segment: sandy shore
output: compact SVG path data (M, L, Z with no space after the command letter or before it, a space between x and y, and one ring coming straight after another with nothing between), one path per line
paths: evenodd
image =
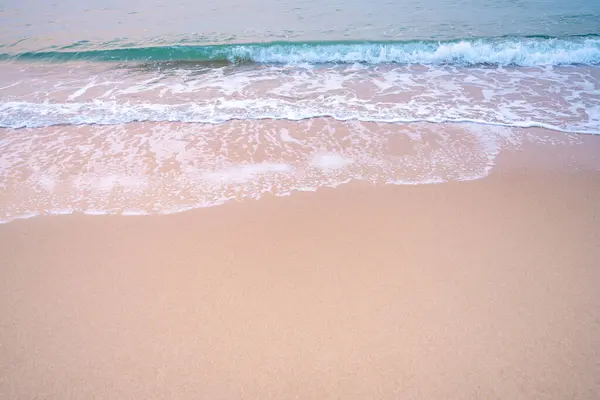
M280 198L269 197L167 216L133 217L55 216L16 221L0 226L0 399L371 399L594 399L600 396L600 174L592 151L584 157L549 146L503 155L488 178L467 182L412 186L380 186L353 184Z

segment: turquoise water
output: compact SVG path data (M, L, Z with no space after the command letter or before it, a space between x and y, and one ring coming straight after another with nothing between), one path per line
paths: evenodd
M353 42L347 41L333 42L283 42L207 45L186 45L182 44L142 47L114 47L107 49L86 49L84 44L71 45L54 50L0 54L0 59L27 61L45 60L50 61L74 61L78 60L97 61L193 61L241 63L250 62L290 64L295 63L356 63L379 64L391 63L410 64L448 64L471 65L483 64L533 66L551 65L592 64L600 63L600 37L596 35L561 37L512 37L468 39L445 41L425 41L421 40L407 41Z
M600 1L590 0L559 1L555 0L501 0L339 1L279 1L267 3L260 1L152 1L70 1L11 0L2 4L0 11L0 59L48 60L145 61L192 60L203 61L252 61L272 63L300 62L433 63L544 65L591 64L600 62ZM457 42L467 46L456 47Z
M552 136L575 144L580 134L600 134L600 0L428 0L412 1L364 0L226 1L6 0L0 4L0 189L0 222L42 214L87 213L145 214L168 213L218 205L236 198L259 198L267 193L279 196L360 180L378 184L425 184L482 178L488 174L502 149L515 149L529 140L551 142L547 129L570 134Z
M325 116L337 119L382 122L466 122L519 127L536 126L576 133L600 133L600 0L555 1L539 0L304 1L207 1L151 2L106 0L101 2L11 0L2 4L0 19L0 127L14 128L88 124L113 125L139 121L220 123L234 119L280 119L297 120Z

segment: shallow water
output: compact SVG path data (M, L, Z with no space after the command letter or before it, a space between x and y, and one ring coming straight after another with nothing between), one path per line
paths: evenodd
M600 2L592 0L558 1L473 0L400 2L374 1L195 2L128 2L9 1L0 8L0 186L5 190L0 205L0 219L5 221L32 215L75 212L96 213L165 213L221 204L229 200L270 194L281 195L362 180L378 184L423 184L486 177L501 149L513 149L537 136L529 130L539 127L567 133L563 141L575 140L573 134L600 134Z

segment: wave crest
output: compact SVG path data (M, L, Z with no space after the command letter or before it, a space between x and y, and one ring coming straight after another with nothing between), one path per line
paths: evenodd
M562 38L536 37L520 38L470 39L443 42L423 41L371 42L288 42L234 44L203 46L177 45L148 47L116 48L97 48L73 52L68 49L0 55L0 59L45 60L63 61L80 60L111 61L159 61L190 60L202 62L211 62L218 61L235 63L244 62L275 64L291 64L354 63L381 64L385 63L408 64L506 65L529 66L586 64L593 65L600 63L600 37L596 36Z

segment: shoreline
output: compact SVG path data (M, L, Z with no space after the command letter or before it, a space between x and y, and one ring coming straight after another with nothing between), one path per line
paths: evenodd
M245 398L432 398L591 399L600 394L600 295L596 289L600 283L600 182L596 147L600 137L583 146L531 144L521 150L501 153L488 177L472 181L413 186L375 185L361 182L284 197L267 196L178 214L134 217L69 215L41 217L0 225L0 344L0 398L146 398L150 399Z
M505 167L518 163L554 168L559 164L566 168L576 166L598 170L600 166L596 156L600 150L600 142L595 135L570 134L539 128L513 129L465 124L386 124L336 121L329 117L306 121L235 121L218 126L178 123L138 123L119 126L70 126L29 129L9 134L0 130L0 148L4 153L2 183L4 194L0 200L0 217L3 223L40 215L160 215L221 206L226 203L270 196L285 197L358 182L380 185L416 185L480 179L489 175L504 153L514 158ZM538 159L518 161L520 152ZM562 160L565 151L570 160Z

